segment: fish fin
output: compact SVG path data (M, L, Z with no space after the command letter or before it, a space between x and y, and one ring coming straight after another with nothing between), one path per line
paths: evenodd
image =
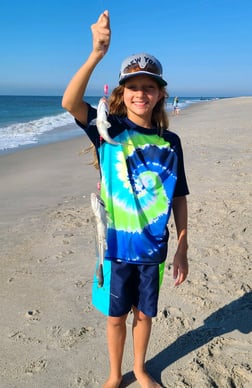
M111 126L112 125L108 122L105 123L106 128L110 128Z
M96 118L94 119L89 123L92 125L96 125L98 127L100 125L101 125L107 128L107 129L111 127L111 124L107 121L100 121L100 120Z
M92 120L91 121L89 124L90 125L96 125L97 123L97 119L95 118Z

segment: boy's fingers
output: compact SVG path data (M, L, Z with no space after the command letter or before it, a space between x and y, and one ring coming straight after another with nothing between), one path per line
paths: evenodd
M176 281L175 282L175 286L177 286L184 282L186 278L186 274L182 273L180 273Z
M104 26L109 26L109 21L110 23L109 17L109 13L107 10L105 11L100 15L98 19L98 23L99 23Z
M175 286L179 285L184 282L187 277L188 273L188 267L185 265L180 267L176 265L174 265L173 272L173 277L175 281Z

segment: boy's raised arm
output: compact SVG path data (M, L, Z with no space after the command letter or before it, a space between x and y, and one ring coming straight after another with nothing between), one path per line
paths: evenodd
M111 35L109 15L108 11L104 11L99 17L96 23L91 26L93 41L93 49L87 60L75 74L69 83L64 93L62 101L62 107L68 111L78 120L85 125L87 124L87 117L88 111L87 106L83 99L90 77L95 67L107 52L109 47Z

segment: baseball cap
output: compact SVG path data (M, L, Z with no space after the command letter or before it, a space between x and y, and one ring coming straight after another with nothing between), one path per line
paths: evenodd
M151 55L146 53L142 53L138 54L135 54L126 58L122 63L120 72L119 77L119 84L121 85L128 79L138 75L146 75L150 76L156 80L161 86L166 86L167 82L163 78L162 72L163 72L161 63L158 60L158 59Z

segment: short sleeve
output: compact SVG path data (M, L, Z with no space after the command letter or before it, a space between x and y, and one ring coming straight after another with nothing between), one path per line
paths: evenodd
M176 152L178 159L177 181L176 184L174 193L174 197L189 195L189 191L185 173L184 162L183 152L181 142L179 136L172 132L168 131L166 132L165 132L163 136L165 140L169 142L172 149Z

